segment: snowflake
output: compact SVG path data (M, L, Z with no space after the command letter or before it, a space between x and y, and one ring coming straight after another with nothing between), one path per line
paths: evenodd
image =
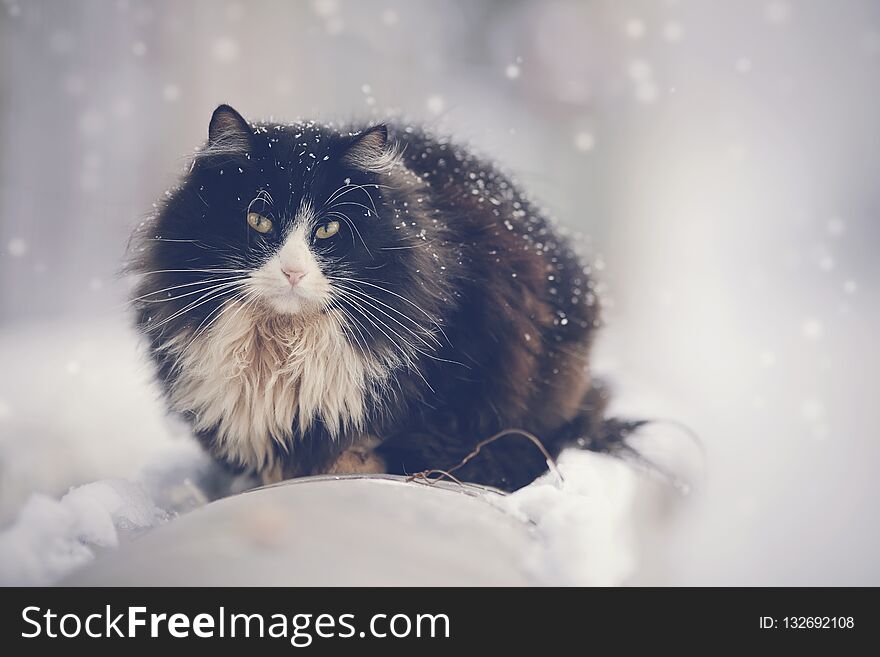
M804 321L802 325L802 332L805 338L812 340L819 339L823 333L823 326L817 319L811 318Z
M212 55L217 61L226 63L237 59L239 52L239 45L234 39L227 37L221 37L216 40L212 47Z
M21 257L25 255L28 249L27 243L22 238L14 238L8 243L7 250L10 255L14 257Z
M634 18L627 21L625 25L625 34L630 38L636 40L640 39L646 34L646 26L642 20Z
M578 151L585 152L593 150L595 143L595 138L590 132L580 132L575 135L574 143L575 147Z
M181 94L180 89L177 85L173 84L167 84L163 89L163 97L165 101L170 102L174 102L178 100Z
M445 102L442 96L436 94L429 97L426 104L428 111L434 114L439 114L443 111L445 106Z
M828 222L826 227L829 234L833 236L839 236L843 234L845 230L845 223L841 218L837 217L832 217Z
M675 21L668 21L663 28L663 38L670 43L676 43L681 41L684 35L684 29L682 25Z

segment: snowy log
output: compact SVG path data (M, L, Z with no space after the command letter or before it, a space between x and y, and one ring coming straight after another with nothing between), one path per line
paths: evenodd
M621 584L639 577L639 554L645 551L645 529L656 514L653 504L662 488L619 460L606 456L574 450L564 453L559 464L565 482L550 473L524 489L507 496L485 488L441 482L429 484L391 476L313 477L289 481L220 499L159 526L141 536L104 553L62 583L73 585L420 585L446 585Z
M440 483L428 486L391 477L314 477L262 488L223 499L178 518L98 560L65 582L74 585L281 585L300 586L345 585L521 585L529 583L519 556L530 543L529 526L491 503L492 492Z

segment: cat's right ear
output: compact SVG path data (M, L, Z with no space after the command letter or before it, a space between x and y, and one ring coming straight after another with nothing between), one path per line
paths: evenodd
M210 147L226 150L248 150L251 144L252 129L245 119L231 106L223 104L215 109L210 120L208 132L208 142Z

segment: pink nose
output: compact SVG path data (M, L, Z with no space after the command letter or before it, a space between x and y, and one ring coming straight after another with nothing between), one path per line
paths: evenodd
M291 269L282 268L282 271L287 278L291 286L295 286L306 276L306 272L301 270Z

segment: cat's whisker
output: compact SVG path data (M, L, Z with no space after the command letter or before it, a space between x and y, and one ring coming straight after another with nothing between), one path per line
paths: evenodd
M247 295L247 290L243 290L225 302L220 304L205 317L197 328L189 342L180 352L185 353L193 346L198 338L206 331L231 307L230 304L234 299L242 299ZM207 320L213 316L218 313L207 325L203 326ZM175 367L179 366L180 362L179 360Z
M372 197L366 188L368 187L372 187L376 189L385 188L390 188L390 186L377 184L366 184L362 185L352 183L348 183L341 186L330 195L324 204L326 206L339 198L352 191L361 190L370 198L370 202L374 205L374 210L378 215L373 202Z
M368 191L364 185L359 186L359 188L366 195L369 202L373 209L373 211L378 218L378 209L377 209L373 198L369 191Z
M408 334L418 340L428 348L433 350L434 346L413 330L383 310L377 305L373 303L369 298L363 297L357 297L346 292L340 291L340 295L348 298L349 299L356 299L369 306L389 319L399 326Z
M246 269L207 268L209 269L195 268L190 268L186 269L169 269L138 272L138 275L147 275L169 273L249 273L250 270Z
M371 351L368 345L368 341L363 332L366 328L357 317L341 306L329 307L327 311L333 313L342 323L343 331L352 336L357 346L365 361L373 359L368 355ZM388 379L383 379L375 382L380 385L383 390L390 390L390 384ZM350 330L350 326L354 328L360 336L359 340ZM340 318L340 312L345 319ZM381 395L378 402L381 403Z
M325 205L330 203L337 198L343 194L339 192L346 193L351 190L357 187L358 185L351 183L345 183L339 187L330 194L328 198L325 202Z
M404 329L407 333L421 342L429 349L433 350L442 345L433 333L423 327L420 327L428 337L432 338L435 342L436 346L426 342L421 335L415 332L370 303L370 301L374 301L378 302L380 301L367 295L365 299L360 299L389 318ZM433 353L427 352L411 344L407 341L408 344L419 353L432 360L461 366L467 369L472 369L466 364L458 361L440 357ZM382 322L389 330L393 330L386 322ZM394 307L387 306L392 310L399 313ZM347 300L355 305L349 296ZM401 314L402 316L413 321L405 315ZM395 335L402 338L395 331ZM364 309L360 307L362 313Z
M348 225L352 228L353 232L357 235L371 259L375 259L372 253L363 238L355 223L348 217L342 213L336 212L329 212L324 216L334 216L342 219Z
M366 210L369 217L371 211L377 217L379 216L379 212L371 195L363 186L352 186L351 188L340 194L327 200L323 206L323 211L328 211L338 206L349 204L353 204L358 205ZM338 200L350 192L357 190L362 191L366 194L368 201L372 207L370 208L362 204L347 201L341 202Z
M402 345L391 337L384 329L388 328L386 324L368 312L365 312L365 308L361 305L357 299L347 298L341 298L341 300L347 302L362 317L368 321L388 339L390 343L396 347L403 355L407 365L413 366L415 363L413 354L404 349ZM404 343L412 348L414 346L396 333L391 331L395 335Z
M337 306L326 309L335 317L346 334L350 335L365 361L369 360L367 342L359 324L344 308ZM359 333L360 339L351 330L352 326Z
M316 220L319 223L328 217L336 216L341 218L349 224L348 218L340 213L326 213L328 214L319 215ZM356 235L355 231L351 230L352 248L356 245L355 237ZM363 247L367 248L365 242ZM363 241L362 237L361 239L362 243ZM357 234L359 237L359 232Z
M417 374L432 392L436 392L425 378L418 367L414 355L410 353L398 342L388 335L385 329L390 332L410 348L413 352L419 353L431 359L432 355L419 348L398 333L385 322L384 323L381 319L363 311L366 310L354 300L348 298L348 302L358 309L361 315L377 328L403 354L408 367Z
M246 309L255 305L259 298L259 294L255 292L251 293L248 290L225 302L218 307L220 311L213 320L198 333L194 336L187 349L194 343L199 336L207 331L223 317L230 309L235 308L235 310L232 314L225 317L225 322L224 326L228 325Z
M184 353L189 350L199 337L223 314L224 310L229 306L225 303L219 305L205 317L196 329L188 343L180 352ZM207 325L204 323L210 319Z
M367 211L367 216L379 216L377 211L363 204L350 201L346 201L344 202L337 202L327 207L326 210L332 210L335 208L343 206L350 205L362 208Z
M220 305L209 314L198 326L190 342L185 349L187 349L203 334L209 330L229 309L235 307L240 302L245 302L239 307L238 311L226 320L227 325L241 310L248 305L249 302L257 299L259 295L257 291L249 288L247 288ZM214 313L218 313L211 320L210 318ZM209 323L205 324L206 320Z
M220 304L219 308L225 308L246 297L257 295L259 293L254 289L247 286L242 286L233 296L225 300ZM210 313L205 319L207 320L210 316Z
M250 213L252 210L254 205L258 203L262 203L266 205L271 207L274 203L270 195L266 191L261 189L253 199L249 203L247 207L246 213Z
M369 295L364 291L344 285L337 285L338 289L341 289L368 299L372 302L376 303L396 313L413 324L434 340L438 347L442 344L432 331L424 327L407 315L398 310L392 306L376 298Z
M403 296L384 287L371 282L343 277L334 277L330 276L331 280L343 281L365 285L381 290L398 298L413 306L428 318L437 328L450 345L449 339L443 329L434 317L433 317L417 304Z
M260 188L257 193L256 199L267 201L270 205L274 205L274 200L270 192L264 188Z
M251 306L255 306L260 299L261 296L258 291L252 289L248 289L231 305L235 305L235 303L242 302L234 313L224 321L228 324L242 313L247 308Z
M227 240L215 237L211 238L217 241L217 244L208 244L203 241L160 237L145 238L145 241L152 242L178 243L181 244L192 244L197 247L207 251L221 253L227 248L231 251L235 249L235 245Z
M145 328L150 331L154 331L162 327L177 318L209 302L217 299L229 293L229 290L223 289L218 292L214 291L208 293L188 304L183 308L174 313L169 317L156 324L149 325Z
M206 331L223 313L223 309L228 307L228 302L219 305L207 315L197 327L191 339L187 345L182 351L185 353L195 342L202 333L203 326ZM204 325L207 320L208 324ZM214 313L218 313L216 317ZM237 298L237 296L232 299Z
M144 300L152 296L177 289L212 283L217 283L226 281L241 280L247 277L241 276L236 276L234 277L225 277L217 279L204 279L197 281L175 285L150 292L130 300L129 303L133 303ZM170 297L170 299L180 298L178 297Z
M207 292L227 288L233 288L239 285L239 281L232 281L225 283L220 283L195 290L178 295L160 299L148 299L142 300L138 303L148 304L165 303Z
M156 238L148 238L144 241L159 242L178 243L182 243L193 244L198 246L207 247L204 243L199 240L176 239L168 238L154 237Z
M397 250L403 250L419 248L423 248L434 244L433 240L430 241L425 241L412 245L393 247L380 247L379 251L380 250L386 251Z

